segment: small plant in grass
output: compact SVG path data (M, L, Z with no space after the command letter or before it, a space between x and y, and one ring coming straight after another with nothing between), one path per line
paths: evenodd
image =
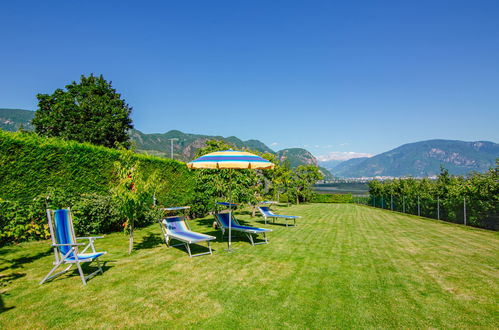
M157 177L154 173L147 178L145 178L142 170L140 161L133 158L133 152L124 150L120 157L119 161L115 161L115 172L117 176L117 184L112 190L113 197L118 207L118 213L122 216L124 221L122 225L125 232L130 234L128 253L131 254L133 247L133 233L136 221L140 219L147 220L158 218L160 214L153 204L153 192L157 183Z

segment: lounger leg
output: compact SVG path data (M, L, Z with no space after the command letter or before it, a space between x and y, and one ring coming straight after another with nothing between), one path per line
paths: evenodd
M80 274L80 276L84 285L86 285L86 280L84 275L79 261L76 261L76 265Z
M212 255L212 251L210 243L210 241L207 241L210 255Z
M192 256L189 244L188 243L184 243L184 245L185 245L187 250L190 257L192 257Z
M101 274L103 274L103 272L100 261L97 259L99 258L96 259L98 266L98 267L100 271Z
M247 233L248 234L246 234L250 241L250 242L252 245L253 247L255 245L253 239L252 235Z

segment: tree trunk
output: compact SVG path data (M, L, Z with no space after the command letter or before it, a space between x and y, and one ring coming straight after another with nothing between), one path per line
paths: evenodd
M130 256L133 248L133 222L131 222L130 227L130 234L129 243L129 247L128 252Z

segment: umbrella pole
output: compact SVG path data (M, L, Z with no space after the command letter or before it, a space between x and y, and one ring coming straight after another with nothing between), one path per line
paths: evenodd
M229 230L228 247L227 252L232 252L231 239L231 233L232 213L232 169L229 169Z

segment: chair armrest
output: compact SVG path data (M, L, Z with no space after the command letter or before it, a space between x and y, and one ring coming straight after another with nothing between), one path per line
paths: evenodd
M89 239L87 240L97 239L104 238L104 236L96 236L94 237L76 237L77 241L79 239Z
M52 244L50 245L54 247L63 246L83 246L87 244L81 243L77 243L75 244Z

